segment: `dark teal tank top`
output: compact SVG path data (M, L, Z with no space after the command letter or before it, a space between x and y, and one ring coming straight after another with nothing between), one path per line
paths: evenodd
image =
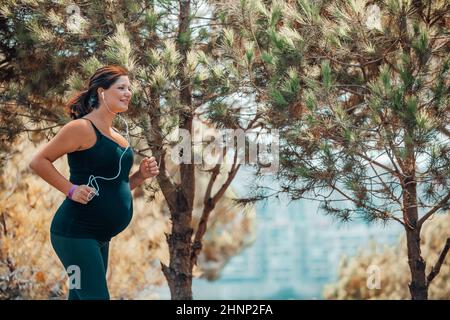
M101 179L96 179L99 189L99 194L86 204L82 204L66 198L56 212L52 221L50 231L55 234L68 237L83 238L92 238L102 241L108 241L126 228L132 219L133 211L133 202L129 182L129 175L133 162L134 155L130 145L128 149L102 134L91 121L97 138L96 143L91 148L66 154L70 170L70 181L78 185L87 184L91 175L109 178L115 177L119 170L119 160L123 152L127 149L121 160L121 173L116 179L108 181Z

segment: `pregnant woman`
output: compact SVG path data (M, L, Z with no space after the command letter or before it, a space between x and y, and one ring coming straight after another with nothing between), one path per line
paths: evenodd
M125 229L131 220L133 212L132 190L146 180L159 174L157 163L153 157L143 159L140 163L139 170L129 176L134 156L129 142L112 127L115 116L127 110L132 95L127 70L119 66L107 66L99 69L91 76L88 88L71 99L68 103L68 109L73 120L60 129L57 135L35 154L30 163L30 168L48 183L67 196L56 212L52 221L50 231L52 246L72 280L69 286L69 300L100 299L109 299L106 277L110 239ZM67 153L70 175L69 181L58 172L52 163Z

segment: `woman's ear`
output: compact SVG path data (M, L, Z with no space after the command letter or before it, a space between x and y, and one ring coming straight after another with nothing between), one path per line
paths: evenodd
M104 89L100 88L97 89L98 96L103 98L104 100Z

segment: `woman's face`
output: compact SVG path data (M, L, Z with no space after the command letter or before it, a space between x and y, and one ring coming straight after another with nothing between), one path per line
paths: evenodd
M104 97L102 96L100 101L105 101L108 107L112 112L117 113L123 112L127 111L130 100L132 95L130 86L130 82L128 76L120 76L111 86L110 88L104 91Z

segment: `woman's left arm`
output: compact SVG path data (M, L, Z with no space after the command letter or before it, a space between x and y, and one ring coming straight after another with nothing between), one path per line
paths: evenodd
M141 185L146 179L152 178L158 175L159 173L158 165L154 157L149 158L147 157L142 160L139 167L139 168L140 169L130 176L129 175L129 179L130 189L132 190L137 187Z

